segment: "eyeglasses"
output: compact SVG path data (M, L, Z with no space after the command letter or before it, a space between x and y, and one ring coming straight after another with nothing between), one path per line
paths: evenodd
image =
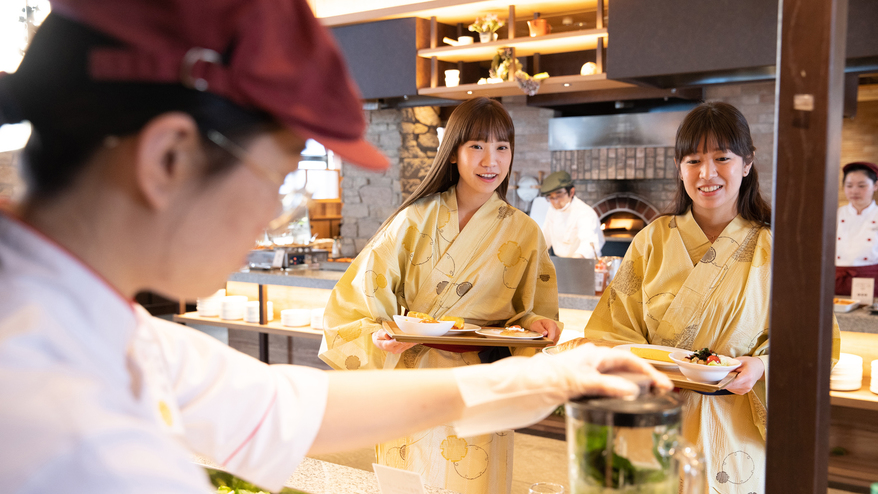
M267 227L269 231L275 231L287 228L292 219L304 216L307 212L307 204L312 194L307 189L307 174L305 180L298 184L294 172L283 174L252 159L246 149L231 140L216 130L209 130L206 135L209 140L247 166L250 170L277 185L279 190L280 210L276 218L271 221Z
M546 199L551 202L560 200L568 197L569 195L566 190L562 189L551 193L546 196Z

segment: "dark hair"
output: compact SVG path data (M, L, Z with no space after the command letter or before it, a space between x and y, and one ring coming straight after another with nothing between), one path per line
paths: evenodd
M276 125L267 114L249 110L216 95L187 88L182 85L132 82L94 82L89 75L89 53L96 47L114 47L120 45L113 38L56 14L50 14L36 34L17 72L0 79L0 123L15 123L27 119L32 125L32 135L22 154L29 198L47 198L63 191L71 185L108 136L124 137L136 133L153 118L168 112L183 112L192 116L201 133L208 164L207 176L232 167L236 160L203 137L209 129L216 130L240 144L260 131L268 130Z
M730 104L719 102L704 102L689 112L676 132L675 159L678 170L684 156L698 152L698 145L704 141L702 152L707 152L708 145L715 144L718 149L730 151L743 158L745 165L753 163L756 149L753 143L748 123L739 110ZM757 169L754 165L742 180L737 201L737 211L744 219L769 226L771 221L771 208L769 202L765 201L760 192ZM692 200L687 193L682 180L678 178L675 197L666 214L677 215L685 214L692 204Z
M865 165L855 163L844 166L843 182L851 172L861 171L865 173L868 178L875 184L878 180L878 176L873 169Z
M376 235L385 229L400 212L418 200L434 193L446 191L461 179L456 164L450 162L456 155L459 146L468 141L476 140L485 141L493 140L510 143L510 150L514 157L514 126L510 116L499 102L483 97L468 100L457 107L450 116L442 141L429 171L418 187L381 226ZM512 165L511 161L509 172L496 190L502 200L507 201L506 196Z

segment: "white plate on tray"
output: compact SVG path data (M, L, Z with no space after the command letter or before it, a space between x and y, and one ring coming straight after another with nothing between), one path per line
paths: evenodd
M617 349L630 351L631 348L643 348L667 351L668 352L674 352L684 350L679 348L665 346L645 344L627 344L613 347ZM659 361L650 359L643 359L655 367L670 369L678 368L677 364L670 362Z
M520 331L512 331L499 328L485 328L476 330L476 333L483 336L514 339L538 339L543 337L542 334L530 330ZM502 333L507 332L507 335ZM515 333L517 334L510 334Z
M470 323L465 323L463 329L453 329L449 330L447 334L461 334L470 333L481 329L481 327Z

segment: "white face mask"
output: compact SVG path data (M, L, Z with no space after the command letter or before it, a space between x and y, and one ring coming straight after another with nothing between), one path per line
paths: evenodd
M570 209L573 202L573 198L571 198L566 205L562 208L557 211L565 212L569 210Z

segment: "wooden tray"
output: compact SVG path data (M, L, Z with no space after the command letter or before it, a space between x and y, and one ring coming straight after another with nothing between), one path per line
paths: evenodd
M724 379L719 382L714 384L702 383L691 381L680 372L678 368L670 369L656 367L656 370L668 376L676 388L685 389L706 393L713 393L724 389L739 375L734 371L730 372ZM585 338L578 338L584 343L592 343L597 346L602 346L613 347L624 344L628 344L631 342L618 342L603 340L589 340Z
M458 335L453 334L434 337L408 334L402 332L398 327L394 321L384 321L383 327L393 339L402 342L454 345L489 346L520 347L531 347L542 348L553 344L552 340L545 337L537 339L518 339L494 337L487 337L473 333L469 333Z

